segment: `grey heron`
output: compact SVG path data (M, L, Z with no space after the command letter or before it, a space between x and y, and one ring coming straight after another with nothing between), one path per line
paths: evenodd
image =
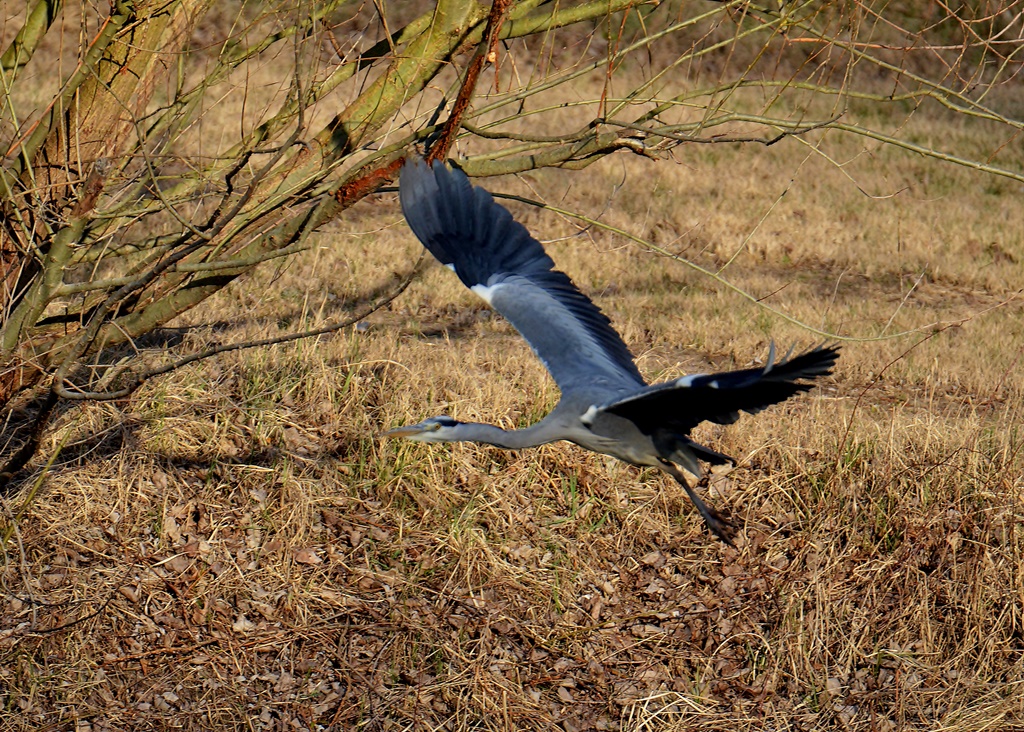
M390 430L384 435L426 442L472 441L507 449L527 448L564 440L637 466L652 466L669 474L682 486L712 532L730 545L736 528L701 499L679 467L700 478L702 461L716 466L736 460L691 440L690 431L704 420L722 425L736 422L740 412L755 413L813 387L809 381L829 374L838 357L838 346L819 347L776 363L773 343L764 367L708 374L696 374L649 386L637 369L630 351L605 315L555 265L538 241L483 189L472 185L464 173L436 161L432 166L416 157L405 162L400 175L400 208L412 230L428 250L515 327L549 371L561 392L560 401L547 416L526 429L506 430L491 424L459 422L448 416L431 417L419 423Z

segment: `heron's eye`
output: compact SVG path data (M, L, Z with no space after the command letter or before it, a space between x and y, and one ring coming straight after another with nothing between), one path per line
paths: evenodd
M437 431L443 426L439 423L434 422L436 423L432 423L430 427L431 431Z

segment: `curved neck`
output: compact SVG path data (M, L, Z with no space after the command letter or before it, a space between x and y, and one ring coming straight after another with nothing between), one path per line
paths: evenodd
M468 441L486 443L503 449L516 449L533 447L564 439L563 436L550 434L548 420L543 420L525 429L507 431L494 425L482 423L461 423L451 429L451 441Z

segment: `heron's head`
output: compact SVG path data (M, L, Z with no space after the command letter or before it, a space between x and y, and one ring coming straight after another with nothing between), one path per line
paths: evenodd
M404 437L415 441L430 442L447 442L453 440L453 430L458 427L461 423L447 416L436 416L424 420L418 423L393 429L384 433L384 437Z

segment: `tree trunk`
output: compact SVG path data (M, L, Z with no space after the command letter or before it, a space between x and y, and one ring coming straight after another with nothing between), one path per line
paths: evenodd
M96 203L108 166L115 164L135 133L134 121L140 117L187 42L195 24L213 0L141 0L137 2L117 2L82 57L81 64L47 112L17 140L10 153L17 159L0 177L0 188L4 201L4 225L0 232L0 311L8 325L0 349L0 409L20 391L37 383L46 371L47 351L20 336L23 328L31 327L43 312L49 291L60 283L63 269L82 235L82 219ZM56 3L44 4L53 17ZM39 278L40 267L49 270Z

